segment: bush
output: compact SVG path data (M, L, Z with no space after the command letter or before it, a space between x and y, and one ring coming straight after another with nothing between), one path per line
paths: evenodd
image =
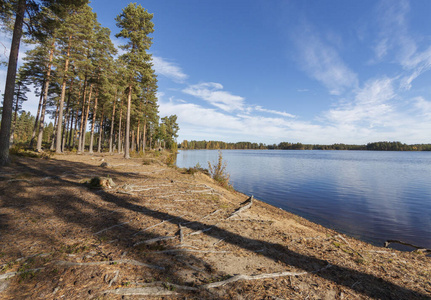
M226 162L223 162L222 153L223 152L219 151L218 160L218 161L212 164L208 160L209 172L211 177L221 185L226 188L231 188L230 184L229 183L230 179L230 175L226 172Z

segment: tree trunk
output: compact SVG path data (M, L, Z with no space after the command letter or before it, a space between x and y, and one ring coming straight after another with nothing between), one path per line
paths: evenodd
M92 93L93 86L91 83L90 88L86 111L82 128L82 143L81 148L82 152L85 152L85 148L86 134L87 123L89 115L90 106Z
M121 97L120 108L120 115L119 122L118 139L118 153L120 153L122 149L122 137L121 133L122 119L122 109L123 111L122 103L123 101Z
M136 138L136 146L135 150L139 153L140 149L140 118L138 121L137 131Z
M31 147L32 149L33 145L35 139L37 127L40 115L41 106L42 106L43 97L43 93L45 82L42 85L38 107L37 113L33 129L32 135L29 145L30 149Z
M85 112L86 94L86 77L85 77L83 89L83 102L82 106L80 123L78 144L78 148L77 150L79 154L82 150L81 148L82 142L82 133L84 117Z
M14 27L12 40L8 66L7 76L5 85L5 89L0 134L0 166L6 165L9 160L9 143L11 124L15 82L16 78L17 64L18 59L20 42L22 34L22 30L26 5L26 0L19 0L18 3L17 12Z
M50 149L51 151L55 150L56 133L58 126L58 120L59 106L57 105L55 116L54 126L54 130L52 134L51 141L51 145Z
M69 127L69 134L68 138L67 145L69 152L71 149L71 141L73 137L73 132L74 116L74 111L72 108L71 113L71 115Z
M129 137L130 133L130 125L131 105L132 91L132 87L133 86L129 85L128 99L127 104L127 111L126 124L125 143L125 150L124 157L125 159L129 159L130 157L129 153L130 139Z
M149 148L150 152L152 149L152 138L151 131L150 129L150 135Z
M39 153L42 149L43 132L44 128L44 122L46 109L46 105L49 87L50 82L50 78L52 63L54 52L54 48L55 42L53 41L50 52L48 68L47 69L46 79L43 96L42 110L41 115L38 132L37 146L36 148Z
M13 144L14 138L14 133L16 125L17 119L18 110L19 104L19 98L20 90L21 86L19 85L18 84L18 89L16 99L14 113L14 117L11 130L10 139L10 148Z
M97 112L98 96L96 95L94 104L93 113L92 123L91 132L90 142L89 153L93 153L93 148L94 132L96 117Z
M110 141L109 139L109 153L112 154L113 152L113 137L115 121L115 110L117 99L117 93L116 91L116 95L114 99L112 115L111 120Z
M145 119L143 129L143 136L142 149L143 153L145 153L146 141L146 132L147 122ZM151 149L151 146L150 147Z
M133 130L132 130L131 135L131 148L132 150L130 151L136 151L136 145L135 140L136 142L135 137L136 139L135 135L135 131Z
M62 135L61 152L64 152L65 148L67 133L68 128L68 124L71 112L70 106L71 92L73 85L73 77L72 79L69 88L67 103L66 108L66 114L65 114L63 130Z
M67 73L69 65L69 61L71 42L72 36L69 36L69 42L66 57L65 63L63 80L62 85L62 89L60 98L58 120L57 124L56 153L61 153L62 133L63 111L64 102L66 90L67 77Z
M101 153L102 147L101 148L103 136L104 130L103 131L104 119L104 110L102 106L101 117L99 128L99 133L98 148L97 152L100 153Z
M76 114L75 117L75 122L73 138L72 143L71 149L74 149L76 140L77 140L78 136L78 122L79 114L79 110L77 109L75 113ZM79 103L78 104L79 106Z

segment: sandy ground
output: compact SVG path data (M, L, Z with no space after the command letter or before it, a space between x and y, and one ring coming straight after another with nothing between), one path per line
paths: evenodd
M190 174L148 159L136 158L125 161L120 155L97 154L91 155L58 155L50 159L16 157L11 165L0 168L0 299L431 299L431 259L420 252L401 252L391 249L376 247L338 233L256 200L250 203L248 196L222 188L207 176L201 173ZM103 188L98 188L87 183L96 176L105 178Z

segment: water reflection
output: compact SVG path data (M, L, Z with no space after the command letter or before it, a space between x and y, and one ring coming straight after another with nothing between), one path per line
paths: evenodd
M234 188L247 194L252 194L257 198L276 206L303 216L311 220L373 243L381 245L386 239L396 239L431 248L431 152L382 152L360 151L300 151L224 150L223 155ZM198 163L205 168L208 161L214 162L217 158L218 152L213 150L189 150L179 152L177 165L181 167L191 167Z

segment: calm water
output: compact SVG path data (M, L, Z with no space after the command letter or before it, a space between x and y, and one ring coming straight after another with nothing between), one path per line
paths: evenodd
M231 176L231 182L236 190L278 207L297 214L325 226L378 245L389 239L396 239L431 249L431 152L385 152L363 151L331 151L223 150L223 158L227 163L227 169ZM208 161L215 162L219 153L215 150L188 150L179 152L176 164L180 167L192 167L199 163L203 168L208 168Z

